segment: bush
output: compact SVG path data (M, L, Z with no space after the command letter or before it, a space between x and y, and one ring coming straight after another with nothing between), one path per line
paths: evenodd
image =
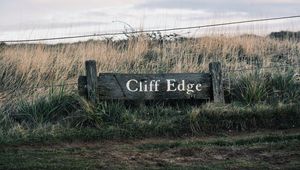
M280 73L277 72L272 74L268 73L262 74L258 74L257 72L243 75L235 79L232 89L230 89L232 93L233 99L235 101L241 102L246 104L251 105L259 103L267 103L271 104L283 102L284 103L294 103L300 100L300 84L296 80L294 75L295 75L293 71L284 72Z
M273 32L268 36L271 38L277 39L280 40L289 40L300 41L300 31L296 32L286 31L281 31L279 32Z
M63 87L57 91L52 89L47 96L40 97L37 99L33 99L29 101L22 99L17 103L16 108L11 115L14 120L20 123L26 123L30 127L36 127L40 125L40 124L55 123L61 122L67 117L78 109L78 103L77 96L71 94L69 95L65 94Z
M264 76L260 75L257 73L252 73L248 75L244 75L239 78L234 85L233 94L236 98L236 100L243 102L247 104L253 104L265 101L270 93L269 86L268 88L269 80Z
M100 128L106 125L116 125L121 124L126 121L125 115L126 111L125 106L119 103L105 102L106 101L98 103L96 106L91 105L90 103L83 99L81 99L80 102L80 108L73 114L68 117L68 119L72 127L93 127Z
M293 71L290 71L286 73L278 73L274 74L271 81L271 85L270 85L273 89L273 101L281 101L285 103L294 102L296 102L300 100L300 88L299 83L296 82L294 75L295 75Z

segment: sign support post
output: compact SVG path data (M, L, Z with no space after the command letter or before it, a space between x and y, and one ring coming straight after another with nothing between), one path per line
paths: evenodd
M212 81L213 99L214 103L225 103L224 96L223 80L222 75L222 70L221 63L219 62L211 62L213 63L209 63L209 70L212 77Z

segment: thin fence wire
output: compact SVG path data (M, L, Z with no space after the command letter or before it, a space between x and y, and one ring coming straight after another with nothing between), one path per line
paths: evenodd
M284 20L296 18L300 18L300 15L296 15L292 16L286 16L269 18L265 18L249 20L236 21L232 22L227 22L215 24L200 25L196 26L180 27L163 29L159 29L141 30L135 31L125 32L127 34L148 33L155 32L164 32L181 30L185 30L196 29L213 27L231 25L235 25L249 23L250 23L279 20ZM57 37L43 38L32 39L10 40L0 40L0 42L11 43L33 42L38 41L49 41L53 40L72 39L79 38L94 37L107 36L124 35L124 33L124 32L116 32L112 33L99 33L86 35L68 36ZM20 87L10 88L2 90L0 90L0 92L25 90L47 88L60 87L69 86L73 86L79 84L76 82L72 82L74 83L58 84L41 86L25 87ZM230 72L235 72L251 70L269 69L276 68L287 67L298 66L299 69L299 64L292 64L290 65L283 65L273 66L261 67L253 68L231 69L223 69L223 73Z
M250 68L234 69L224 69L224 72L237 72L244 71L255 70L268 69L279 68L286 67L290 67L299 66L296 68L299 68L300 66L299 64L291 64L287 65L283 65L271 66L262 67Z
M223 69L223 74L225 74L224 82L226 82L227 86L224 87L229 91L229 94L231 94L230 90L231 91L232 89L231 88L232 82L230 77L230 73L229 75L228 73L244 71L251 71L265 69L270 69L286 67L289 68L291 67L296 68L300 68L300 65L298 64L292 64L288 65L283 65L271 66L256 68L252 68L236 69ZM298 75L300 78L300 74L299 73L295 73L294 76L295 79ZM299 82L298 79L297 82Z
M157 29L141 30L125 32L124 31L108 33L99 33L83 35L67 36L56 37L44 38L29 39L9 40L0 40L0 42L9 43L19 43L26 42L47 41L60 40L67 39L71 39L84 38L93 37L112 36L128 34L146 33L159 32L165 32L183 30L187 30L205 28L215 27L233 25L244 24L249 23L262 22L280 20L285 20L289 19L300 18L300 15L295 15L291 16L285 16L279 17L265 18L248 20L244 20L238 21L228 22L213 24L200 25L196 26L180 27L161 29Z
M49 85L39 86L27 87L23 87L7 88L3 89L5 90L0 90L0 92L4 92L11 91L11 92L16 91L29 90L40 89L44 89L58 87L73 86L78 84L77 82L72 82L74 83L59 84Z
M42 86L24 87L9 88L9 89L0 90L0 92L13 91L30 90L36 89L40 89L44 88L44 89L48 88L59 87L71 86L78 85L77 81L72 83L60 84L48 85ZM297 66L297 68L300 68L300 66L297 64L292 64L290 65L286 65L272 66L256 68L252 68L236 69L224 69L223 72L224 73L240 71L258 70L263 69L271 69L276 68L289 67L293 67Z

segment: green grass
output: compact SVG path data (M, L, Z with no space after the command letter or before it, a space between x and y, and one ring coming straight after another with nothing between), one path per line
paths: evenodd
M233 94L238 92L241 96L235 96L230 104L217 104L209 103L198 105L192 105L181 101L171 105L165 103L144 105L140 106L126 105L121 102L102 102L92 105L84 99L73 93L66 93L63 88L57 90L51 89L48 95L30 100L23 99L18 102L3 107L0 111L0 169L126 169L147 168L154 169L257 169L292 168L296 169L300 167L299 159L300 135L297 131L289 134L275 132L282 129L291 130L300 127L299 85L290 76L278 75L267 81L262 81L268 77L260 77L259 82L253 75L240 80L237 91L233 90ZM271 134L250 135L251 131L272 130ZM230 134L242 132L248 134L243 136L231 137ZM210 137L206 139L197 138L210 135L222 137ZM154 142L149 142L146 138L159 138ZM117 142L121 140L132 141L133 145L125 142ZM78 143L79 146L73 146L72 143ZM140 140L145 140L145 142L136 142Z
M67 80L74 81L83 70L82 65L83 57L75 50L84 51L92 51L95 60L104 61L99 63L102 71L137 73L196 72L204 72L208 63L216 59L222 62L223 66L228 69L237 69L242 66L246 68L257 68L255 71L235 72L226 72L231 83L226 92L226 101L231 102L223 105L208 103L196 106L185 103L180 101L171 106L165 103L137 107L133 106L127 107L121 102L101 102L96 105L92 105L84 99L69 91L75 87L49 88L42 92L38 90L26 90L9 92L7 100L1 103L0 114L0 169L73 169L126 168L189 169L250 169L299 168L299 133L285 134L265 134L257 136L227 137L228 134L240 132L248 133L265 129L276 131L280 129L291 129L300 127L300 85L295 78L296 69L282 68L267 70L258 68L273 65L294 64L299 52L297 42L284 42L267 39L250 37L204 37L200 39L185 39L160 43L160 39L141 37L134 38L130 41L110 42L97 42L90 41L77 44L47 46L41 45L14 45L10 46L2 45L0 49L2 58L0 64L3 68L0 77L0 83L3 90L18 87L28 87L56 82L58 84ZM115 146L106 152L102 151L111 147L110 143L105 144L105 140L113 141L124 140L136 140L154 137L171 139L187 137L191 139L186 141L180 139L170 142L160 141L156 143L149 142L132 146L123 142L117 145L125 145L125 149ZM100 146L78 147L55 146L67 143L92 143L96 141L104 142L105 149ZM207 140L191 140L194 138L212 135L223 136ZM129 158L137 156L132 163ZM188 160L180 163L181 158ZM120 159L119 154L125 157Z
M164 104L153 106L127 107L123 104L118 102L103 102L99 103L95 106L91 105L83 99L74 94L64 94L62 90L57 93L52 93L47 96L33 102L22 102L13 109L0 113L0 144L41 143L49 143L53 142L79 140L89 141L103 139L124 139L128 138L165 137L198 136L209 134L213 134L222 133L230 131L252 131L262 129L284 129L300 127L300 105L296 103L267 105L266 104L242 105L235 103L223 105L209 103L199 106L187 105L183 103L179 103L174 106L169 106Z
M260 72L260 70L256 70L247 74L234 74L230 75L230 77L232 84L230 88L230 93L233 101L238 101L245 104L252 105L259 103L266 103L270 104L279 103L292 103L296 102L300 100L300 84L294 76L295 74L295 69L290 69L285 72L276 71L272 73L264 72Z
M35 122L25 119L21 121L12 117L6 116L0 132L0 144L41 143L49 143L53 142L79 140L90 141L102 139L117 139L155 137L201 136L207 134L216 134L231 131L251 131L261 129L282 129L295 128L300 126L299 109L300 105L295 104L289 105L268 106L264 105L241 107L234 105L222 105L208 104L201 106L188 106L182 107L160 106L153 107L149 106L145 106L137 108L128 108L118 103L103 103L94 108L89 108L90 110L79 108L77 112L69 115L68 119L60 119L43 122ZM92 113L93 117L90 117Z
M52 88L46 96L40 96L29 100L25 98L21 98L18 102L5 105L0 109L0 144L17 143L44 142L79 139L84 140L113 139L157 137L163 137L199 136L207 134L220 133L231 131L252 131L262 129L284 129L300 127L300 109L299 98L300 94L299 85L293 78L294 72L292 71L286 73L262 74L258 72L238 77L231 87L233 97L230 104L218 104L208 103L200 105L193 105L180 101L172 105L163 102L141 106L128 106L121 102L109 102L105 101L92 105L81 97L74 93L66 92L64 86L58 89Z

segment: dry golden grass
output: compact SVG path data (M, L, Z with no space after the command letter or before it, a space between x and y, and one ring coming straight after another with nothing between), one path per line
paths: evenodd
M221 61L224 67L231 69L260 67L264 67L276 64L299 64L300 58L300 43L289 41L281 41L268 38L251 35L237 36L209 36L205 37L174 41L167 41L160 43L157 41L152 41L143 34L137 38L122 42L100 41L91 41L69 44L48 45L42 44L23 44L4 46L0 52L0 86L2 90L18 87L26 87L40 85L59 84L61 83L76 82L78 76L84 74L84 61L88 59L93 59L97 61L98 67L98 72L147 73L172 72L198 72L207 71L209 62L214 61ZM27 89L27 93L31 94L34 92ZM41 93L41 90L37 92Z

